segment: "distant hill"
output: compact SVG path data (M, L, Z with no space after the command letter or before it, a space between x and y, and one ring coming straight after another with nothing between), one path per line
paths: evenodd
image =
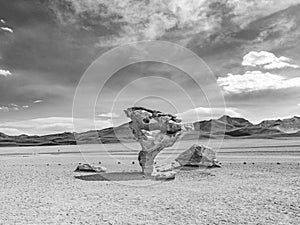
M256 125L243 118L236 118L228 116L223 116L218 119L214 119L207 121L200 121L194 123L195 127L202 135L206 133L210 133L212 135L217 135L224 134L226 138L244 137L245 138L249 137L254 138L254 137L265 138L278 137L283 136L285 137L292 136L290 137L299 136L300 132L300 117L295 117L287 119L270 120L266 120Z
M257 126L265 128L271 128L276 129L282 132L287 133L295 133L299 131L300 131L300 117L295 116L295 117L289 119L267 120L262 122Z
M214 119L195 122L194 125L196 130L199 131L206 133L218 134L222 134L236 129L244 127L252 126L254 125L247 120L243 118L237 118L224 115L218 119Z
M195 131L185 136L184 139L212 138L216 138L225 136L225 138L267 138L290 137L300 137L300 117L295 116L295 117L287 119L269 120L262 121L261 123L255 125L243 118L232 117L225 115L218 119L214 119L194 122ZM0 147L9 146L40 146L63 145L89 144L106 143L130 142L134 141L134 137L129 127L129 123L126 123L116 127L112 127L100 130L93 130L80 133L75 133L67 132L40 136L36 135L31 136L27 135L10 136L0 132Z

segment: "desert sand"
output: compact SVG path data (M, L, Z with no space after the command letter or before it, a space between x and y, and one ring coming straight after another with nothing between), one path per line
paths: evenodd
M124 146L117 144L108 146L106 152L100 151L98 145L91 145L81 149L84 153L78 153L75 146L63 146L57 154L58 147L6 148L0 149L1 176L0 189L0 224L263 224L300 224L300 154L299 141L251 140L252 141L241 140L225 141L217 155L222 164L222 168L189 170L182 170L176 176L175 180L167 181L140 180L132 181L86 181L73 177L88 175L73 172L78 162L87 162L104 166L110 171L140 171L136 156L136 152L129 150L120 153ZM165 163L178 153L171 148L158 158ZM218 140L211 145L219 145ZM176 146L179 152L182 146ZM133 144L133 149L139 146ZM183 146L191 144L185 142ZM287 145L284 149L280 145Z

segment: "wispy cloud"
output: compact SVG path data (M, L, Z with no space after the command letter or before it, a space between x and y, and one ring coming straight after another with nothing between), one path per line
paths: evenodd
M289 68L287 67L294 68L299 68L299 66L294 64L289 63L293 60L289 58L282 56L278 57L274 54L270 52L264 51L256 52L258 51L251 51L243 57L243 60L242 65L245 66L250 66L254 67L259 66L263 67L265 69L276 69Z
M250 92L265 90L272 90L289 88L300 87L300 78L298 77L289 79L284 77L280 75L273 74L268 72L265 73L260 71L248 71L241 75L234 75L229 73L226 77L220 77L217 81L220 87L227 93L234 93L234 94Z
M105 113L99 114L96 116L102 119L106 119L119 118L119 115L113 112L108 112L110 113Z
M20 106L14 103L11 103L11 104L4 106L0 106L0 112L6 112L13 111L17 111L28 108L30 107L28 105Z
M184 122L194 122L198 120L208 119L215 118L225 115L225 114L228 115L235 117L241 117L241 115L238 109L236 108L229 107L223 108L214 108L200 107L196 107L198 108L193 108L188 110L181 113L176 114L179 118L183 119Z
M1 30L8 32L13 33L13 30L11 28L7 27L0 27Z
M8 70L6 70L0 69L0 77L1 75L4 76L10 76L13 74Z
M4 24L6 23L4 19L0 19L0 22Z
M0 106L0 112L8 112L9 110L10 109L6 106Z
M36 104L37 103L41 103L45 101L42 100L36 100L32 103Z
M3 132L7 134L14 135L18 135L23 133L26 134L35 134L40 135L53 133L66 132L74 132L74 119L76 126L75 132L81 132L93 129L102 129L107 127L111 127L113 125L111 120L99 120L93 121L86 119L81 118L63 117L48 117L46 118L39 118L27 120L19 121L12 122L0 123L0 132Z

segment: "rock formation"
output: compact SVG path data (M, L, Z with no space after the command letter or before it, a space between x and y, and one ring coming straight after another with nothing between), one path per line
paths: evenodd
M142 172L146 175L157 175L157 172L154 166L154 160L158 153L164 149L164 148L172 146L174 143L186 133L195 129L192 124L182 124L181 120L170 114L166 114L159 111L147 109L142 107L132 107L125 110L126 115L131 119L130 127L136 139L140 143L142 150L140 151L138 159L142 168Z
M174 177L175 175L174 169L189 164L199 165L204 163L214 164L215 154L212 150L203 146L199 146L195 145L190 148L179 156L176 161L168 165L162 166L154 166L154 158L165 148L173 146L173 144L187 133L194 130L193 124L183 124L181 120L170 114L166 114L159 111L147 109L142 107L133 107L123 111L131 120L129 125L136 139L141 145L142 149L139 153L138 159L142 168L142 172L146 175L149 175L164 179Z

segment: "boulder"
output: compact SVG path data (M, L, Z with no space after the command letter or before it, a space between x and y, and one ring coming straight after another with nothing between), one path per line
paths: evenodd
M177 162L182 166L193 166L197 167L201 166L216 167L220 167L220 165L217 160L215 154L216 156L215 151L208 147L201 145L194 144L194 145L179 155L175 160Z

